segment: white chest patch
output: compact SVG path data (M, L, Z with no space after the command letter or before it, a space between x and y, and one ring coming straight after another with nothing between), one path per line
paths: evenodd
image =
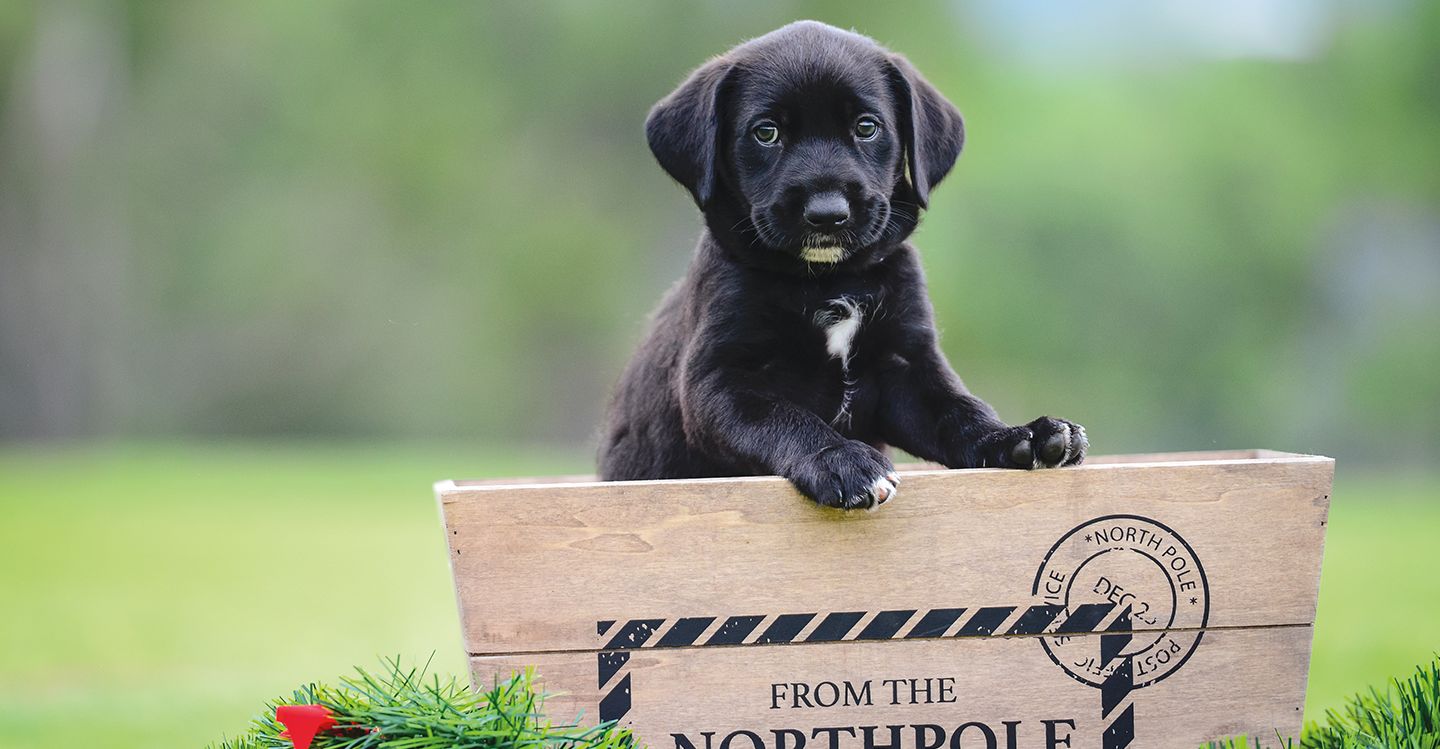
M814 323L825 331L828 352L832 357L840 360L843 368L848 372L848 364L854 339L863 321L863 310L856 301L847 297L841 297L831 301L828 308L819 311L815 314Z
M856 300L843 296L830 301L826 307L816 312L814 316L814 324L825 332L827 352L841 363L845 387L840 404L830 425L838 427L848 426L851 418L851 408L856 382L850 376L849 366L854 340L863 322L864 310Z

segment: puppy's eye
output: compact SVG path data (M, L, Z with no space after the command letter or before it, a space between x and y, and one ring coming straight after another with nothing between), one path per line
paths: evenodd
M772 145L779 141L779 132L778 128L775 124L768 122L764 122L755 126L752 131L754 138L760 143L764 145Z
M870 117L862 117L856 123L854 130L856 137L861 140L870 140L876 137L879 131L879 125L878 121Z

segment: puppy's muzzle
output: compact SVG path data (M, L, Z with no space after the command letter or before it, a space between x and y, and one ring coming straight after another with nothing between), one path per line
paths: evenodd
M848 229L851 223L851 213L849 201L842 192L834 191L817 192L808 197L803 208L803 219L806 226L812 233L808 236L801 257L808 262L837 263L849 254L836 235Z

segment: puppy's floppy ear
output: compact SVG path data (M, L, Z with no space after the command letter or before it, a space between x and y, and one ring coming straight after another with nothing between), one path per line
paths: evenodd
M888 58L889 74L911 179L918 205L923 208L928 206L929 191L945 177L956 161L964 144L964 123L960 112L903 57L892 53Z
M723 103L731 64L726 58L717 58L698 68L677 89L657 103L651 110L646 121L647 139L654 156L669 175L689 190L699 207L703 210L713 194L716 180L716 163L722 131Z

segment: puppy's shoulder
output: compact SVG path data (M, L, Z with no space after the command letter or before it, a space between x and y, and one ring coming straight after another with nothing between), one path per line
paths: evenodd
M710 315L738 311L744 308L748 299L751 304L755 301L756 285L763 280L731 258L719 244L707 232L702 238L683 281L684 293L692 310L698 314Z
M920 253L910 242L906 241L897 245L881 262L891 277L899 281L925 283L922 259Z
M901 295L923 294L926 282L920 254L908 243L901 243L865 267L845 276L837 276L836 285L849 285L861 291L855 292L863 296L868 293L886 297Z

